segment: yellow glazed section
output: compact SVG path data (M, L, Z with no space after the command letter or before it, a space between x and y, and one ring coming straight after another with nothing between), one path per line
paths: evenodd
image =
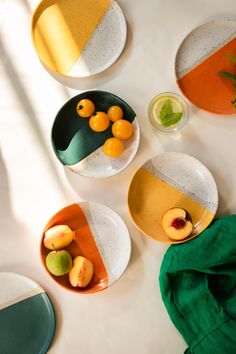
M34 14L32 21L32 35L34 44L38 55L42 62L51 69L62 74L67 74L72 68L78 59L90 38L104 15L110 4L110 0L44 0L39 5Z
M139 229L147 235L158 241L170 243L178 243L186 241L184 240L176 242L168 238L161 225L161 218L165 211L173 207L179 207L185 209L190 213L195 229L188 239L195 237L207 227L212 220L214 216L211 212L195 201L191 199L154 175L141 168L135 174L131 182L128 195L128 204L131 216L134 222Z

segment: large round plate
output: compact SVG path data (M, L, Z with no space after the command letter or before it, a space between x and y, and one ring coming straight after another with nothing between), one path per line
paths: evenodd
M8 354L19 354L20 352L26 354L42 354L46 353L54 335L55 325L55 318L52 305L46 293L40 286L30 279L18 274L7 272L0 272L0 333L1 353Z
M41 258L44 266L49 275L59 284L69 290L79 293L93 293L104 289L110 286L120 278L127 266L129 262L131 250L131 242L128 230L124 222L117 213L104 205L92 202L81 202L79 203L70 205L61 210L50 219L43 232L41 244ZM45 258L50 251L44 247L43 241L45 231L51 227L60 224L68 225L71 229L75 231L75 237L71 244L65 248L71 254L72 258L81 255L91 260L94 266L94 275L92 280L86 288L75 288L70 285L68 274L57 277L52 275L46 268Z
M122 11L116 1L110 0L42 0L34 12L32 19L32 38L35 49L42 63L54 72L70 77L87 77L102 72L113 64L120 55L125 45L126 39L126 22Z
M61 108L56 117L52 129L52 145L55 153L60 162L74 172L85 177L101 178L113 176L126 168L132 161L138 149L140 137L140 131L138 122L134 110L123 100L114 94L104 91L95 90L84 92L72 98ZM94 132L89 126L89 119L80 118L76 111L76 107L79 101L84 98L90 98L94 103L97 111L102 111L107 112L108 108L113 105L119 105L122 109L124 113L124 118L132 123L134 132L131 138L123 142L124 146L124 152L117 158L111 158L105 155L103 151L103 146L106 140L112 137L112 123L106 131L99 133Z
M168 243L177 243L184 242L196 236L204 230L211 222L216 212L218 204L218 194L216 185L212 176L206 167L195 158L187 154L174 152L169 152L158 155L147 161L134 175L131 181L128 193L128 205L131 217L138 228L145 234L151 237L155 240ZM185 209L190 213L194 227L192 234L187 238L181 241L176 242L168 238L161 225L161 219L166 210L174 207L179 207Z
M233 86L231 81L219 76L217 72L224 71L235 73L235 63L229 60L228 56L236 56L236 21L212 21L198 27L194 30L185 38L180 46L176 56L175 67L177 82L184 95L194 104L200 108L213 113L225 115L232 114L236 114L236 110L231 103L236 94L236 90Z

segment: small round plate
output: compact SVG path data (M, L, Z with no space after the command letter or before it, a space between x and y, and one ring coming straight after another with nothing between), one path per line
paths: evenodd
M54 335L55 327L55 319L53 307L45 291L40 286L30 279L24 276L15 273L5 272L0 272L0 333L1 353L19 354L19 352L26 354L42 354L46 353Z
M46 68L65 76L72 77L87 77L102 72L113 64L119 57L125 45L127 32L125 17L119 5L113 0L54 0L42 0L33 14L31 27L32 39L34 46L39 58Z
M236 21L215 21L209 22L198 27L194 30L184 39L179 48L176 56L175 65L175 69L177 82L183 94L194 104L198 107L212 113L225 115L236 114L236 110L231 102L236 95L236 90L233 86L233 82L225 78L218 75L218 72L225 71L235 73L235 63L228 59L229 56L236 56Z
M187 154L174 152L168 152L159 155L147 161L141 168L137 170L132 179L129 187L128 196L128 206L132 220L141 231L155 240L168 243L176 243L185 242L201 233L210 223L214 217L218 204L218 194L216 184L211 174L206 167L195 158ZM194 228L190 236L184 240L178 241L171 240L164 231L161 224L161 220L164 213L169 209L175 207L184 208L191 216Z
M42 262L48 274L60 285L69 290L79 293L93 293L109 287L119 279L125 270L129 262L131 251L131 242L128 230L124 222L119 215L109 208L101 204L90 202L81 202L79 203L70 205L61 210L51 218L44 229L41 241L41 256ZM71 286L68 275L60 276L54 276L47 270L45 261L47 254L51 251L44 247L43 239L45 231L54 226L61 224L68 225L75 233L75 237L71 244L64 248L71 254L72 258L81 255L91 260L94 267L94 275L92 280L86 288L80 288Z
M61 163L74 172L81 176L96 178L103 178L112 176L124 170L131 162L135 156L138 149L140 138L140 131L138 122L134 111L127 103L117 96L111 93L97 90L84 92L70 99L60 110L57 115L53 124L51 138L54 151L57 157ZM132 137L127 140L122 141L124 146L124 151L118 158L111 158L105 155L103 151L103 146L106 140L112 137L112 122L106 131L99 133L93 131L89 126L89 119L80 118L76 111L76 107L79 101L84 98L87 98L93 101L97 111L102 111L107 112L110 106L117 105L121 107L124 113L124 118L132 123L134 131Z

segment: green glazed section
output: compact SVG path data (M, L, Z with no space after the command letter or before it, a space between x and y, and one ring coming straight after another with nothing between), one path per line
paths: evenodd
M41 293L24 300L5 308L0 311L0 352L4 354L18 354L22 353L27 354L42 354L46 353L53 338L55 327L55 315L50 301L46 293Z
M215 221L201 234L197 237L185 243L170 246L165 255L161 267L159 278L160 287L162 298L171 319L174 324L186 341L189 347L185 353L194 354L231 354L236 353L236 233L236 215L227 215Z
M111 131L112 123L106 131L99 133L93 131L89 125L89 119L79 117L76 111L76 106L80 100L86 98L91 100L95 103L96 111L102 111L107 112L110 106L115 105L119 105L122 109L124 113L124 119L132 122L136 115L130 106L124 101L118 97L110 93L103 91L94 91L87 91L72 98L61 108L56 117L53 125L51 138L54 151L57 157L63 165L72 165L77 163L92 153L104 144L107 139L113 136Z

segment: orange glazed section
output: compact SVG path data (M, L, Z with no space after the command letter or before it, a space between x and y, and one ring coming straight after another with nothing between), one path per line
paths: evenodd
M84 213L80 206L77 204L73 204L61 210L50 219L43 232L41 244L41 258L46 270L55 281L64 287L75 292L85 293L89 293L98 291L108 287L108 275L102 259L94 239L90 228ZM63 276L53 276L47 269L45 259L50 250L44 247L43 242L45 231L51 227L60 224L68 225L75 233L74 239L70 245L64 248L71 254L72 258L79 256L83 256L92 261L94 268L94 275L89 285L85 288L72 287L69 281L69 275L67 274Z

